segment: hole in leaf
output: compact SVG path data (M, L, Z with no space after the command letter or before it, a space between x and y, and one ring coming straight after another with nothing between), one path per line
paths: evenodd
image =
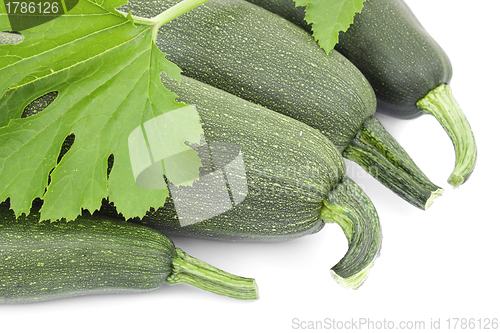
M65 139L61 147L61 148L57 161L58 164L62 158L67 152L71 147L73 144L75 139L75 135L72 133L71 132Z
M75 135L72 133L65 138L61 147L59 155L57 159L57 163L59 163L63 156L66 154L73 144L75 139ZM51 173L53 172L54 168L53 169L49 171L47 187L50 184L51 180ZM47 190L46 188L45 191Z
M24 110L21 116L22 118L26 118L30 116L32 116L42 111L48 107L55 100L58 95L58 91L52 91L34 100L24 108Z
M24 36L21 33L13 31L1 31L0 34L0 45L11 44L11 45L15 45L20 43L24 40Z
M108 158L108 159L107 176L109 180L109 176L114 163L114 156L112 153Z

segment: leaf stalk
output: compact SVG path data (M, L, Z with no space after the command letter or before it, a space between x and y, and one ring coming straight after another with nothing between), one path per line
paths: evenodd
M203 4L210 0L184 0L179 3L169 8L153 18L151 19L154 23L153 32L153 39L156 43L156 38L158 31L160 27L176 18L189 11Z
M210 0L184 0L179 3L167 9L158 15L152 18L146 18L138 16L132 15L131 16L133 19L134 23L149 25L153 27L153 41L156 42L156 38L160 27L187 12L209 1ZM125 16L127 14L121 13Z

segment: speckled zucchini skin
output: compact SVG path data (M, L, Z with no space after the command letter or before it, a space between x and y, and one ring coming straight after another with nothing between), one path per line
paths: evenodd
M374 114L376 107L376 99L372 88L360 71L335 50L328 57L318 46L312 36L295 25L257 6L242 0L211 0L206 3L177 18L160 28L156 43L161 50L167 54L167 58L182 68L184 74L230 93L301 121L320 131L330 139L341 152L346 147L368 117ZM132 0L121 10L132 10L133 14L145 17L153 17L181 0Z
M27 217L23 215L16 220L13 212L8 206L0 205L0 260L2 268L0 270L0 303L18 303L42 301L65 297L102 293L136 292L152 290L165 283L171 271L171 258L175 256L175 247L169 238L156 230L132 223L103 216L86 214L71 222L38 222L39 214L35 211Z
M452 75L452 68L451 63L445 52L423 27L408 6L403 0L366 0L361 13L356 15L353 22L347 31L339 33L339 41L335 48L359 68L370 82L377 96L377 111L401 118L413 118L422 114L415 104L429 92L443 83L449 83ZM294 7L294 0L246 0L265 8L310 31L311 27L304 19L305 14L304 7Z
M422 111L418 109L416 103L432 90L443 83L449 83L452 75L452 68L451 63L445 52L431 36L427 33L406 3L402 0L367 0L361 15L355 17L353 25L344 33L339 36L339 43L335 48L353 62L365 75L372 85L378 97L378 103L377 110L401 118L412 118L422 115Z
M240 98L224 91L190 78L183 76L180 84L163 74L162 81L165 87L178 95L178 101L195 105L200 116L206 142L224 142L237 145L241 150L245 167L248 192L244 200L233 208L219 215L195 224L181 227L172 198L167 198L165 205L157 210L149 213L143 218L134 220L169 234L178 234L206 238L215 238L228 240L271 241L292 239L319 231L325 224L320 218L324 198L328 198L330 191L341 181L345 171L343 158L332 142L319 131L299 121ZM25 116L37 113L46 105L45 100L41 100L25 109ZM117 215L112 205L106 203L101 207L101 212L113 216ZM49 99L55 96L48 95L43 97ZM210 193L199 193L203 196Z
M205 238L215 238L229 240L264 241L286 240L317 232L325 225L320 218L323 201L345 173L345 166L341 155L332 143L318 131L296 120L277 113L195 80L183 76L180 85L168 77L162 76L164 85L179 96L178 101L195 105L200 115L206 142L225 142L235 144L240 147L245 167L248 186L248 194L242 202L226 212L198 223L181 227L171 198L167 199L166 204L156 211L148 213L142 220L135 220L170 234L179 234ZM101 211L113 214L112 207L104 205Z
M341 181L345 171L345 166L341 155L332 142L318 131L298 121L237 97L224 91L190 78L182 76L181 84L162 74L162 81L165 86L179 96L178 101L195 105L200 116L206 142L227 142L239 146L244 161L248 186L248 194L242 202L232 209L217 216L192 225L181 227L172 198L167 198L165 205L156 211L148 213L142 220L133 220L170 234L174 233L199 237L232 240L265 241L286 240L317 232L325 225L320 218L323 201L335 185ZM46 101L54 98L53 94L48 94L36 103L27 106L24 115L29 116L38 112L47 105ZM106 203L101 207L101 212L113 216L118 216L112 205Z

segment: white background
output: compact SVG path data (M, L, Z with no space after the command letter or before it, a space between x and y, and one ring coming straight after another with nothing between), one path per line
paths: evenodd
M399 120L379 115L380 121L408 152L431 180L445 189L444 194L424 213L401 200L352 163L347 163L348 173L368 194L377 208L383 228L384 241L381 254L365 284L356 291L344 289L330 277L329 270L343 255L348 247L340 227L330 224L317 234L286 242L266 244L257 243L231 243L173 237L175 243L189 254L235 274L255 278L259 286L260 299L255 301L241 301L211 294L186 285L166 286L152 292L140 294L87 296L26 305L0 305L0 328L2 332L25 332L49 329L55 332L148 332L192 332L212 329L216 332L282 332L295 331L293 321L357 321L364 319L376 322L391 321L397 326L400 321L424 321L426 329L430 329L430 321L440 320L442 330L447 329L447 318L471 318L476 320L488 318L500 318L498 270L500 235L498 208L499 171L497 161L500 114L498 83L498 42L500 2L492 0L478 2L443 0L406 0L409 5L427 30L441 45L452 61L454 72L451 86L473 129L478 147L478 162L472 177L461 188L453 189L446 181L453 168L454 154L452 143L434 118L425 116L412 120Z

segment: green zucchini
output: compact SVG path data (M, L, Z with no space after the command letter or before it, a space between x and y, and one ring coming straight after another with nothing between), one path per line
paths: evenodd
M218 143L237 146L244 162L244 174L225 168L223 178L228 179L242 178L246 185L238 187L226 181L222 192L211 184L199 190L197 184L203 184L202 180L195 182L194 192L198 198L175 195L175 185L168 183L171 194L167 199L164 206L129 221L155 229L163 233L210 239L265 242L269 241L288 240L318 232L328 223L338 223L342 228L349 242L349 247L345 255L331 270L332 276L343 286L356 289L363 283L380 252L382 237L378 215L371 201L358 185L345 175L345 165L341 155L332 143L318 131L296 120L282 115L190 78L183 76L180 85L163 73L162 82L167 88L178 95L178 101L195 105L200 117L208 150L203 146L193 146L203 162L203 175L217 172L216 163L209 155L214 153L213 147ZM189 218L196 219L199 212L214 212L213 216L193 223L182 224L176 203L188 200ZM110 202L105 201L98 213L115 218L121 217ZM54 95L50 93L27 106L27 110L35 110L32 114L39 112L39 107L47 104L43 98L52 99ZM219 159L229 161L235 158L234 150L219 151ZM229 192L233 206L227 210L221 204L227 197ZM244 198L236 204L235 197ZM67 150L72 145L67 143Z
M377 96L377 111L401 118L414 118L424 114L431 114L436 118L447 132L455 147L455 169L447 182L457 187L467 180L475 167L477 152L475 141L470 125L451 92L449 84L452 76L452 68L450 60L444 51L422 26L409 7L403 0L366 0L360 14L356 15L353 22L347 31L339 33L339 41L335 48L359 68L370 82ZM311 26L304 20L305 14L304 7L295 7L294 0L247 0L279 15L301 26L311 32Z
M235 95L301 121L319 130L331 140L346 158L352 159L394 192L417 207L426 209L442 191L421 172L408 155L373 116L376 109L376 99L372 88L360 71L337 51L327 57L309 34L291 23L257 6L242 0L211 0L161 27L156 42L159 48L167 54L167 58L182 68L183 74L214 86ZM119 10L131 10L134 15L152 17L172 5L176 4L179 0L152 2L141 0L133 0Z
M16 219L13 211L6 205L0 205L0 303L24 303L91 294L144 292L155 289L164 284L186 283L219 294L241 299L256 299L258 295L257 287L254 280L229 274L190 256L175 246L168 236L149 227L97 214L84 214L71 222L61 221L57 222L39 221L39 215L35 207L29 216L23 215Z
M230 179L241 178L246 180L246 188L233 186L227 181L227 190L222 193L201 190L197 193L202 199L196 202L191 199L189 208L193 214L205 211L214 211L228 192L234 197L245 198L230 209L199 222L186 225L181 224L175 200L186 200L182 195L169 197L164 206L132 221L142 223L168 234L214 239L263 242L291 239L318 232L327 223L340 223L349 242L349 248L343 259L332 268L331 273L340 284L352 288L357 288L362 284L380 251L382 236L377 212L371 201L358 185L345 175L345 166L341 155L332 143L318 131L294 119L279 114L193 79L182 77L180 84L163 74L162 82L170 90L178 95L178 101L197 106L207 144L222 143L239 147L245 170L243 175L225 168L225 178ZM100 213L117 216L112 205L104 204ZM228 151L220 158L224 160L234 160L234 151ZM169 183L170 192L174 194L173 185ZM217 171L216 166L211 166L211 172Z
M363 283L380 251L382 238L378 215L371 201L357 184L345 176L345 165L342 157L332 142L318 131L303 123L237 97L221 90L187 77L182 77L181 84L163 74L162 81L166 88L177 94L180 102L195 105L199 113L207 145L193 146L203 163L200 173L204 175L217 174L219 160L230 161L241 153L243 164L242 172L233 172L225 167L220 179L225 180L222 189L210 183L200 190L194 186L195 198L176 194L176 189L172 184L168 184L171 194L164 206L132 221L152 227L165 233L207 238L229 240L266 241L286 240L314 233L322 229L325 223L339 223L349 241L349 248L342 260L332 268L331 273L338 282L346 287L357 288ZM28 117L39 112L56 97L54 93L49 93L27 105L22 115ZM176 205L186 201L190 222L199 219L199 214L213 213L212 216L193 223L183 224ZM238 148L238 154L232 149L219 152L218 162L211 158L212 150L218 143ZM111 203L104 202L99 213L113 217L119 216ZM71 142L65 142L62 148L61 155L71 147ZM221 205L229 197L232 207L227 209ZM244 185L234 187L228 179L236 179L236 183ZM205 178L201 177L195 185L203 184ZM107 172L113 172L111 165Z

